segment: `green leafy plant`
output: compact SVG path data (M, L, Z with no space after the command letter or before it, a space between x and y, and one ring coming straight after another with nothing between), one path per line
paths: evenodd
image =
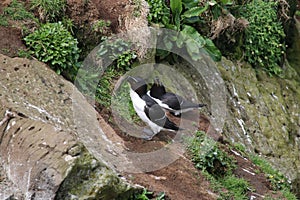
M9 24L6 16L2 15L0 15L0 26L8 26Z
M152 199L153 195L153 192L151 192L146 189L145 188L142 192L142 193L135 194L131 200L147 200L154 199L153 197ZM156 198L155 196L155 199L156 200L164 200L165 198L165 194L164 192L160 192Z
M13 0L8 6L3 9L3 12L5 16L11 17L11 19L16 20L34 19L34 17L33 13L28 12L25 8L23 2L20 2L16 0Z
M18 56L24 58L30 58L31 56L30 52L26 50L22 49L19 49L18 52Z
M226 188L229 191L229 195L233 197L236 199L242 200L245 199L245 200L249 199L246 195L249 189L250 185L245 179L235 177L234 175L227 175L221 180L222 186ZM228 195L228 194L226 195L227 197ZM224 194L223 195L224 197Z
M230 171L235 167L233 163L234 163L232 158L230 157L224 152L219 149L217 143L213 140L212 139L207 137L205 133L200 131L197 131L195 137L193 138L188 142L189 144L188 148L191 155L196 168L207 171L211 174L218 176L223 175Z
M155 23L158 23L168 28L179 32L178 36L174 36L169 39L168 36L163 39L162 42L165 46L166 51L158 51L158 56L163 59L170 55L172 48L185 48L186 53L191 56L192 59L196 61L200 59L199 54L203 49L211 56L213 60L218 61L221 59L221 55L220 51L216 48L213 42L209 39L201 35L191 24L195 24L201 21L200 15L204 12L209 8L208 1L204 6L200 6L198 2L192 1L170 0L170 8L168 8L163 1L155 5L156 1L147 1L150 5L150 13L148 19Z
M117 39L115 40L106 40L106 42L102 42L98 49L96 54L102 61L102 66L96 66L97 69L90 70L86 70L86 72L80 71L79 75L76 79L77 84L80 90L89 96L94 96L96 100L101 106L110 107L113 88L113 84L112 84L115 80L133 67L132 65L136 58L137 57L134 51L131 50L131 44L121 39ZM122 90L120 97L124 97L127 98L128 95L128 90L124 91ZM104 66L108 67L105 69L101 68ZM99 72L101 76L101 72L103 73L101 77L99 77ZM124 106L128 109L128 104ZM123 93L126 93L127 95L124 96Z
M119 115L127 121L131 123L139 123L142 121L141 120L136 113L133 106L130 96L129 92L130 88L128 83L125 81L118 89L114 94L112 97L112 102L115 109Z
M111 24L111 22L106 20L97 20L93 25L93 29L95 32L104 33L106 32L108 28Z
M284 44L285 35L283 27L281 23L278 19L276 9L277 11L278 1L270 1L254 0L245 6L241 12L242 16L246 18L249 22L249 26L246 30L245 37L244 49L245 53L245 58L247 61L255 66L263 67L265 69L271 74L279 74L283 70L277 65L281 62L284 52L285 54L285 42Z
M148 3L150 8L149 7L150 11L147 17L149 22L157 23L157 24L161 23L162 25L167 24L169 24L169 20L170 10L164 2L165 1L157 0L147 0Z
M56 22L60 20L64 15L66 7L66 0L31 0L31 3L32 9L36 9L38 11L40 20L44 22L44 21L51 22Z
M275 191L280 190L285 197L290 200L295 200L297 199L295 195L292 193L291 192L290 184L286 177L281 173L277 170L276 170L264 159L256 155L251 155L250 157L253 163L260 167L260 168L263 172L267 178L271 183Z
M29 48L31 54L39 60L48 64L59 74L65 72L71 74L73 73L76 74L79 64L78 60L80 51L77 46L78 42L67 30L62 24L63 23L57 22L59 23L47 23L43 25L38 29L24 38L26 44Z
M248 190L250 189L250 184L245 180L241 178L239 178L234 175L230 173L227 173L226 176L220 177L216 177L206 171L202 171L202 175L209 181L212 188L214 192L219 193L219 198L217 199L223 200L232 199L245 200L250 198L247 195Z
M127 53L131 56L126 56L127 54L124 54L124 58L122 53L120 56L121 57L117 59L117 63L108 67L99 81L99 82L96 89L96 101L101 104L101 105L106 107L110 106L111 102L112 93L113 87L112 83L114 79L116 79L122 75L132 67L128 64L132 62L133 62L134 58L130 55L134 54L133 52L129 52L131 53ZM129 88L126 88L126 86L125 86L126 90L123 89L118 95L122 95L117 98L125 97L123 98L129 99L129 93L128 95ZM125 108L128 109L128 106L133 109L132 105L124 105ZM118 101L124 103L129 101Z
M136 58L136 54L131 49L131 44L121 39L111 40L106 40L109 42L104 42L100 47L97 53L98 56L102 58L106 58L103 64L111 63L109 67L107 68L99 82L98 86L96 90L96 98L98 102L106 107L110 106L111 100L111 94L113 87L112 83L111 85L112 80L120 76L130 69L132 68L132 64ZM128 90L125 92L128 93Z
M107 42L103 42L103 43L99 48L97 55L100 57L105 58L104 61L108 62L103 64L105 65L104 66L108 63L112 63L114 60L116 63L117 69L126 71L130 69L132 63L136 58L137 57L134 51L131 51L131 43L125 41L121 39L117 39L112 41Z
M272 168L272 167L267 161L260 157L255 155L252 155L251 158L252 162L261 168L261 169L265 174L268 179L272 184L274 190L290 189L290 183L288 182L286 177L278 171Z
M145 188L141 194L136 194L134 199L137 200L149 200L148 196L146 195L151 195L154 193L147 190Z
M65 17L63 17L61 22L66 29L73 35L74 35L74 27L75 27L73 23L73 20L69 18Z

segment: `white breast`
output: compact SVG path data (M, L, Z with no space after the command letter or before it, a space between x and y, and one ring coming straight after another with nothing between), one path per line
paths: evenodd
M146 106L146 102L142 99L140 97L134 90L130 89L130 96L133 103L133 106L136 112L141 119L150 127L154 134L156 134L162 130L163 128L152 122L146 115L144 111L144 107Z

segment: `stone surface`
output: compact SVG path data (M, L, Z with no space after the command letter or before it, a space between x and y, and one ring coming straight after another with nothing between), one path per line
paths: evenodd
M97 199L99 195L104 196L108 199L116 198L120 195L125 197L134 190L127 182L119 178L111 161L125 163L126 157L121 154L123 149L121 143L117 148L106 136L99 125L96 112L93 108L77 90L72 84L56 74L44 64L37 61L18 58L11 58L1 55L0 57L0 155L6 174L6 178L12 182L15 187L19 189L25 199L63 199L71 196L81 198L88 195L90 199ZM8 191L4 199L18 194ZM70 181L72 186L79 185L78 190L70 188ZM113 154L111 149L118 152ZM94 176L88 176L90 172Z
M271 163L291 180L295 181L299 179L300 165L300 139L300 84L298 74L286 62L285 67L284 78L275 77L271 77L262 70L257 70L246 64L239 66L223 58L218 65L226 85L227 89L227 119L224 128L224 133L233 143L237 142L245 144L249 151L258 153L267 158Z

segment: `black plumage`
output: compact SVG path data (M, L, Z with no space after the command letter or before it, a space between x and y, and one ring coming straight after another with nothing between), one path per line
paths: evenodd
M191 102L176 94L169 92L167 92L164 86L157 77L155 80L149 92L148 93L151 97L155 99L160 106L172 112L176 115L178 115L184 112L198 108L206 106L206 104L200 104Z
M176 131L180 129L176 124L169 120L169 118L167 117L165 112L157 102L147 94L147 86L145 80L140 77L131 77L131 76L127 79L130 84L131 87L130 96L133 103L134 108L139 117L150 127L153 133L148 139L150 138L150 139L156 134L162 130Z

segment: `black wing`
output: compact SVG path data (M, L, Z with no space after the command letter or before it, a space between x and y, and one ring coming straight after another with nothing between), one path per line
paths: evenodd
M181 109L180 104L180 100L183 98L179 99L181 97L179 96L178 96L173 93L167 93L163 95L161 99L160 99L162 103L166 104L171 108L175 110L179 110Z
M148 118L153 122L158 125L167 129L178 130L179 130L179 127L174 123L168 119L164 111L158 104L155 104L150 107L146 106L145 106L144 110Z
M194 103L185 99L182 97L173 93L166 93L161 101L166 104L170 106L169 107L175 110L180 110L190 108L196 108L205 106L205 104L200 104Z
M157 104L157 102L149 96L147 95L143 95L142 98L146 103L146 106L150 107L156 104Z

